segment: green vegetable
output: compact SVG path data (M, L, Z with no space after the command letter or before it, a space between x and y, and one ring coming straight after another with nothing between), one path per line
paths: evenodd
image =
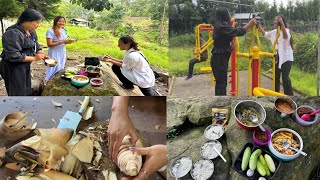
M266 174L265 168L264 167L259 160L257 163L257 169L258 173L262 176L265 176Z
M275 172L276 169L275 166L273 159L267 154L265 154L264 157L266 161L267 165L271 172Z
M241 167L242 171L246 170L248 166L251 153L251 148L249 147L248 146L245 150L243 155Z
M259 155L262 153L261 149L258 149L256 150L251 154L249 162L249 167L251 170L255 170L256 168Z
M269 176L270 176L270 172L267 164L263 156L261 155L260 154L259 159L260 163L262 164L266 172L266 175Z

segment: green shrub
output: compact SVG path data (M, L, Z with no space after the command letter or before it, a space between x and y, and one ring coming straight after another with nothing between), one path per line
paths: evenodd
M317 57L318 51L317 53L318 47L317 49L318 41L318 37L317 33L307 32L309 33L304 34L299 37L299 41L295 40L294 53L294 64L302 71L306 72L315 73L317 69Z
M170 37L169 41L170 47L189 46L195 46L195 37L193 33L191 35L191 33L189 34L185 34L177 36L174 36Z

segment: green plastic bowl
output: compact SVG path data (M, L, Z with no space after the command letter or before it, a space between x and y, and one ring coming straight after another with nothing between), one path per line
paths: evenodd
M81 87L86 85L89 84L89 78L85 76L81 75L76 75L72 77L71 80L71 84L75 85L76 86Z

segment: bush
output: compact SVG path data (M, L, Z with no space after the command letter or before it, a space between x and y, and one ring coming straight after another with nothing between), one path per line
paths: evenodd
M317 70L317 57L318 51L317 53L318 48L317 47L318 41L318 37L317 33L307 32L309 33L304 34L299 37L299 41L295 40L294 55L294 64L301 70L305 72L315 73Z
M172 37L170 37L169 41L170 47L189 46L195 46L195 38L194 34L185 34L181 35Z

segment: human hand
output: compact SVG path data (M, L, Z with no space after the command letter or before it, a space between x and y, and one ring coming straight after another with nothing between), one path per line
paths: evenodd
M145 155L146 157L146 159L144 163L142 168L137 176L132 179L135 180L143 180L147 178L147 176L154 173L160 169L167 164L167 149L166 145L154 145L154 146L143 148L136 148L134 154L137 155Z
M108 62L112 62L112 59L107 57L105 57L104 56L103 61Z
M124 110L125 111L119 110L113 110L109 124L107 134L108 132L108 141L109 157L113 160L111 161L115 162L117 161L117 157L123 138L128 134L130 135L131 139L131 143L134 147L136 143L138 139L138 138L132 123L128 115L128 112ZM125 98L123 97L113 97L116 98Z
M34 57L36 62L37 61L45 59L46 55L45 54L40 52L41 53L37 53Z
M65 40L64 39L63 44L71 44L73 41L69 39Z
M253 18L248 22L252 25L256 25L257 23L257 19L255 18Z
M24 164L24 162L29 161L37 161L39 157L39 153L37 151L30 147L22 145L19 143L15 145L6 150L4 155L5 156L1 157L1 161L6 164L7 163L18 162Z
M284 24L283 20L281 16L277 16L277 20L280 25L284 25Z

